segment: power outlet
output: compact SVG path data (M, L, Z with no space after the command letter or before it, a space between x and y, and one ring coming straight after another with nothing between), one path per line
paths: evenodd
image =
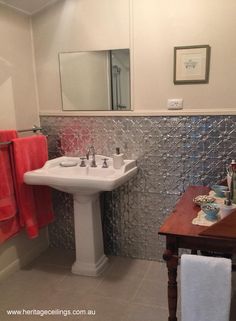
M167 104L168 109L171 110L176 110L183 109L183 99L181 98L177 99L168 99Z

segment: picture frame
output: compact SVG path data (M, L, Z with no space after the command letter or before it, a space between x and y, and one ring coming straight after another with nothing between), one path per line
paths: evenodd
M210 53L211 49L209 45L196 45L194 46L182 46L174 47L174 84L195 84L208 83L209 81L210 57Z

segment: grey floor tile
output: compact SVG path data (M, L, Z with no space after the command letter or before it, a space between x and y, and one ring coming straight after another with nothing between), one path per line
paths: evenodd
M168 319L168 313L167 309L161 308L141 305L139 304L131 304L128 309L127 313L122 321L167 321Z
M103 279L102 277L90 277L75 275L71 273L65 276L61 281L57 283L55 287L58 292L62 292L66 295L74 294L74 293L78 296L82 296L93 290L97 290L96 289L101 283Z
M2 308L13 308L22 307L29 308L33 307L37 304L44 302L45 298L52 295L56 288L57 283L59 283L65 276L65 270L53 267L38 267L40 268L32 267L28 267L27 269L23 269L15 273L9 278L1 283L0 300Z
M63 291L55 291L53 295L49 298L48 299L47 305L48 309L61 309L65 310L72 309L80 309L81 307L81 302L87 295L87 293L83 293L85 294L83 295L76 293L72 293L74 292L67 293Z
M145 279L144 279L141 284L133 300L134 304L135 303L146 305L149 305L157 307L167 308L168 304L167 295L167 287L165 283L158 279L157 279L155 283L153 280Z
M68 292L62 291L55 291L53 295L48 300L47 305L47 309L49 309L55 311L59 311L59 309L61 313L56 316L53 317L52 320L82 320L84 316L84 305L83 300L87 295L85 291L84 296L82 293L78 293L74 292L73 294L73 291L66 293ZM73 315L74 311L78 312L74 314Z
M105 297L97 295L88 295L81 303L81 307L82 309L95 311L95 315L88 315L83 317L82 321L123 321L125 315L128 308L128 303L125 302L121 300Z
M147 272L144 277L146 279L154 280L155 281L159 279L160 280L161 280L167 284L168 277L168 273L167 269L166 264L162 262L152 261L151 261L148 269Z
M40 257L27 267L13 274L6 280L1 283L0 288L0 320L3 321L23 321L28 320L36 321L40 320L47 321L61 320L90 321L137 321L142 320L149 321L156 320L161 321L167 320L167 273L165 265L162 263L118 257L111 257L109 267L103 275L97 278L73 275L69 270L74 259L73 252L62 253L60 250L49 249L40 256ZM96 315L86 316L82 314L70 316L57 315L40 317L41 316L23 316L19 317L7 316L5 310L8 309L28 309L61 310L65 311L70 310L82 311L87 309L96 310Z
M97 295L103 296L116 299L120 299L126 301L131 301L134 296L136 293L141 283L141 278L133 277L130 276L106 275L103 279L101 283L93 293Z
M123 276L128 276L140 278L143 278L149 268L151 264L151 262L146 260L130 259L131 258L121 257L110 257L111 265L107 272L108 275L118 276L122 277Z

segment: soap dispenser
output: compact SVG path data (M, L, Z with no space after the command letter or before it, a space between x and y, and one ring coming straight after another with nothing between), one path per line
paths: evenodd
M231 198L234 204L236 204L236 161L234 160L232 160L230 167L230 177L231 175L230 184L230 188Z
M227 168L227 182L230 192L231 196L231 200L236 204L236 161L234 160L233 159L231 163Z
M114 169L120 169L124 163L124 159L123 156L125 155L120 153L120 148L118 147L116 148L116 152L117 153L113 154L113 165Z

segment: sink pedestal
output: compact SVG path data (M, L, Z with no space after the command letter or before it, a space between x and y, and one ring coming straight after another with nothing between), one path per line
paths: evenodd
M101 155L96 155L96 159L97 167L91 167L87 161L85 168L78 165L81 161L79 157L73 157L63 156L47 161L42 168L24 173L24 182L31 185L44 185L49 186L63 192L73 194L74 200L75 241L76 243L76 260L72 267L72 272L76 274L91 276L97 276L103 271L108 263L108 259L104 254L100 206L99 197L99 193L103 191L111 191L125 183L137 173L136 160L124 160L123 165L118 169L114 168L112 158ZM107 163L108 167L104 167L104 158L107 158Z
M76 253L76 260L72 267L72 273L81 275L92 276L97 276L103 272L106 267L108 263L108 258L104 255L103 238L101 219L100 202L99 197L99 193L89 195L85 194L77 193L73 195L74 199L74 219L75 231Z

